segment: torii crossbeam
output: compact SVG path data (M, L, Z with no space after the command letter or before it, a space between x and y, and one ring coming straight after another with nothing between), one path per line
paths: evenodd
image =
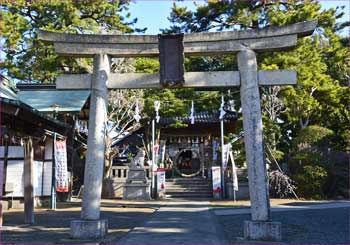
M213 72L189 72L184 74L185 80L184 87L223 87L240 86L245 140L246 157L248 168L249 186L252 220L244 222L244 235L247 239L262 240L281 240L281 222L271 222L266 170L263 147L262 119L259 89L259 85L279 85L296 84L296 72L288 70L268 71L257 71L256 52L289 50L296 46L298 37L310 36L316 27L317 21L308 21L280 27L272 27L254 30L184 34L184 55L208 55L227 54L238 52L237 58L239 71ZM109 57L146 57L159 55L157 35L84 35L55 33L44 31L39 31L39 39L48 42L53 42L57 53L64 56L81 57L94 57L94 74L66 75L59 76L57 80L57 87L61 89L91 89L91 96L89 126L88 149L85 168L84 191L81 220L71 221L71 235L76 238L103 237L107 231L107 220L100 220L100 206L105 144L105 130L107 114L107 88L129 89L134 88L160 88L159 79L159 74L110 74L110 68Z

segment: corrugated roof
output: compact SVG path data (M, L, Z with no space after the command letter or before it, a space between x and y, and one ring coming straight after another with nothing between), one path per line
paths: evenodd
M86 90L29 90L27 91L21 91L17 94L21 101L22 101L38 110L42 112L50 112L54 110L53 105L59 105L59 112L77 112L81 111L81 110L84 105L90 94L90 91Z
M45 122L48 122L53 123L54 126L58 128L58 127L63 128L67 128L71 127L69 125L65 123L48 116L42 113L35 108L23 102L18 96L9 83L5 81L1 81L0 84L0 102L3 107L6 104L12 105L23 109L31 113L36 116L41 120L45 120Z

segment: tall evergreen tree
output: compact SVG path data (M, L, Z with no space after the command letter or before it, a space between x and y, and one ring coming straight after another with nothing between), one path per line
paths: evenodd
M288 142L291 136L296 136L299 131L309 125L316 124L329 128L338 133L335 141L340 149L345 150L349 143L345 137L349 123L349 98L348 77L350 66L350 54L345 45L346 39L339 34L350 22L340 23L336 21L344 16L343 7L339 7L322 10L319 1L309 1L291 0L289 1L229 1L225 2L209 1L202 5L199 5L195 11L191 11L184 7L178 7L175 2L169 20L172 24L170 28L162 31L170 33L182 32L186 33L208 31L235 30L244 30L254 28L262 28L270 26L280 26L314 19L318 19L318 27L312 37L300 39L295 50L288 52L269 52L258 54L258 64L260 69L295 69L298 73L298 86L282 88L277 96L284 102L285 112L274 119L272 127L278 126L284 135L279 143ZM197 58L191 59L190 63L197 67L218 67L225 67L224 69L235 67L236 60L232 57ZM269 93L269 89L262 92ZM337 122L342 121L341 126ZM282 120L283 124L277 123Z
M91 65L91 59L77 59L62 57L56 54L52 45L48 45L42 42L37 39L37 33L39 29L57 32L74 33L96 33L113 30L122 33L130 33L134 31L144 31L137 29L133 29L132 25L136 23L136 18L129 21L128 4L126 1L113 0L88 0L72 1L68 0L54 1L35 1L20 0L16 1L3 1L1 5L2 17L3 22L2 29L2 51L6 58L1 63L1 68L6 72L8 76L24 81L53 82L56 75L63 72L74 72L72 73L85 72Z

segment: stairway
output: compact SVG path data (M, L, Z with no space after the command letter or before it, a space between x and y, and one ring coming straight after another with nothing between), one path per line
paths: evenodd
M200 198L207 199L212 198L212 188L210 180L199 177L186 178L182 177L176 177L172 178L166 179L166 196L169 198L177 198L181 199Z

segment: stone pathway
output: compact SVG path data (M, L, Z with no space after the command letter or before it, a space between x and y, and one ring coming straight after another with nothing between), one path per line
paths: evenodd
M216 217L209 209L210 204L208 201L194 202L180 202L171 201L162 203L161 208L156 212L152 216L143 226L135 228L119 241L118 244L227 244L229 243L224 234L223 230Z

